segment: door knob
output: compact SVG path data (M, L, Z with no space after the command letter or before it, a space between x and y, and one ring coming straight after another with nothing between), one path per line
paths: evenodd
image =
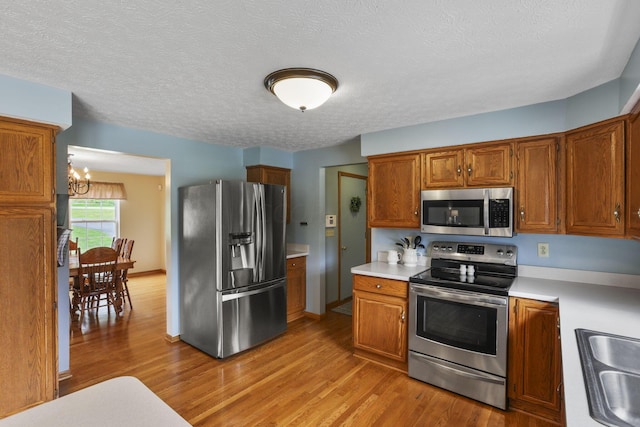
M343 251L348 249L347 248L346 246L342 246L341 248Z

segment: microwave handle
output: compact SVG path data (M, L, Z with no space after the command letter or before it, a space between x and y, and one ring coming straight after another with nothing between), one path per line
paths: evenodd
M485 189L483 190L484 196L484 201L483 199L484 209L484 213L483 217L484 223L484 234L488 236L489 234L489 218L490 214L489 209L490 189Z

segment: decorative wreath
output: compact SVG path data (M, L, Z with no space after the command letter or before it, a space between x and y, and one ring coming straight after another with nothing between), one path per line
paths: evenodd
M362 203L360 197L356 196L351 198L350 207L350 211L354 213L356 213L360 210L361 204Z

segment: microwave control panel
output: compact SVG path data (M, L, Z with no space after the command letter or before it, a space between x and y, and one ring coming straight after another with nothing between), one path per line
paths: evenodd
M511 207L508 199L490 199L489 202L489 228L496 228L509 227L510 217L510 213Z

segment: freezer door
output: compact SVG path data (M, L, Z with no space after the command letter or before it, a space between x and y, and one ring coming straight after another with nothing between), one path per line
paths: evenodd
M240 293L225 293L222 297L222 335L216 357L223 358L258 345L286 331L287 326L286 319L286 280L268 283L263 287Z

